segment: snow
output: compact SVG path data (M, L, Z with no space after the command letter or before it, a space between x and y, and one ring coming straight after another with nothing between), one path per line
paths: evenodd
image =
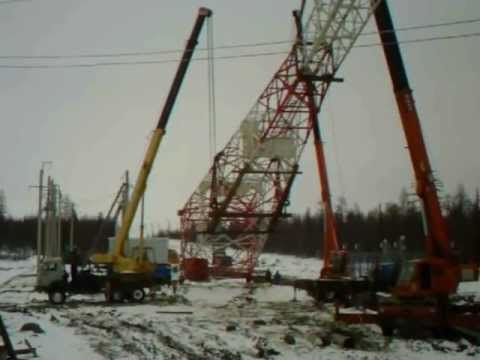
M304 291L298 291L295 295L291 287L262 284L247 287L243 280L214 280L203 283L184 283L174 295L169 287L157 292L155 298L142 304L105 304L102 295L72 297L62 307L49 305L44 294L33 292L34 278L35 263L34 258L15 262L0 259L0 313L7 326L15 348L24 348L27 339L37 350L40 360L119 359L257 359L262 352L267 359L333 359L398 360L402 359L435 360L480 358L480 349L465 341L457 342L430 339L412 340L399 338L385 339L375 325L357 325L347 327L359 342L355 350L344 350L333 344L323 344L322 335L330 329L344 329L347 325L335 324L332 319L333 308L326 306L319 309ZM308 259L264 253L259 260L261 268L280 272L283 276L317 278L321 263L318 259ZM480 283L462 283L460 291L480 295ZM36 323L45 331L40 334L19 331L24 323ZM290 345L284 341L287 334L294 338L295 343Z
M35 270L35 258L32 257L25 260L17 260L17 261L5 259L0 260L0 288L2 284L15 277L24 274L32 274Z
M458 291L459 293L470 294L475 294L478 296L480 293L480 281L475 281L477 282L466 282L460 283Z
M273 275L277 270L282 275L300 278L311 279L318 278L322 265L322 261L318 258L302 258L288 255L268 254L262 254L258 261L258 268L265 270L269 269Z

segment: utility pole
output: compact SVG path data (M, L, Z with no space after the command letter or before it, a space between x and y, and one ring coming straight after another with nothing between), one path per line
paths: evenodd
M74 207L73 202L71 202L70 205L70 229L69 244L70 252L71 252L75 249L73 248L74 244Z
M52 180L50 176L48 176L47 181L47 194L46 207L45 242L45 256L51 256L51 250L52 230L52 195L53 197L52 190Z
M62 254L62 234L61 230L62 226L62 195L59 185L58 184L55 186L55 190L58 194L57 211L57 241L56 246L57 244L56 251L59 256L63 255Z
M43 184L44 174L44 168L46 164L51 164L51 161L41 161L41 167L39 172L38 195L38 202L37 225L37 260L36 258L37 275L38 277L38 271L40 267L42 253L44 252L42 241L42 231L43 199L43 192L44 188ZM31 186L34 187L36 186Z
M39 173L39 192L38 203L37 226L37 259L36 263L37 269L37 283L38 281L38 277L40 265L40 260L42 249L41 250L42 244L42 203L43 181L43 177L44 175L43 162Z

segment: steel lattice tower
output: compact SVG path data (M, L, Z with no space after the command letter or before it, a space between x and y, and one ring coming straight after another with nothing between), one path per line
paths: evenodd
M183 236L181 247L181 258L185 259L197 257L210 260L212 274L244 276L251 273L268 237L281 217L286 215L284 211L294 179L298 173L298 164L328 90L340 66L351 49L378 4L380 0L314 0L309 17L305 17L303 7L296 18L300 36L294 44L289 54L227 144L215 157L212 165L179 214Z

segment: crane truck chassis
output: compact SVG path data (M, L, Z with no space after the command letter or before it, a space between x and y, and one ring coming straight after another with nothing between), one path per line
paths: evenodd
M177 264L164 264L162 267L168 270L160 274L156 271L147 273L118 273L114 272L106 266L96 266L92 264L88 264L84 266L80 266L74 261L69 261L69 266L65 266L65 261L61 258L51 258L42 262L38 276L38 280L36 290L48 294L49 301L53 304L63 304L69 296L77 294L93 294L104 293L105 297L108 302L122 302L126 300L134 302L143 302L146 293L144 289L150 289L165 286L170 286L175 277L173 273L178 273Z

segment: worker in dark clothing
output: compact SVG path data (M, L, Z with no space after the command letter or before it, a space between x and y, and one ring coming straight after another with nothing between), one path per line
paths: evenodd
M282 279L280 274L278 270L277 270L274 275L273 278L273 284L277 284L276 285L280 284L280 283Z
M265 274L265 278L266 282L272 283L272 274L270 270L268 269L267 269Z

